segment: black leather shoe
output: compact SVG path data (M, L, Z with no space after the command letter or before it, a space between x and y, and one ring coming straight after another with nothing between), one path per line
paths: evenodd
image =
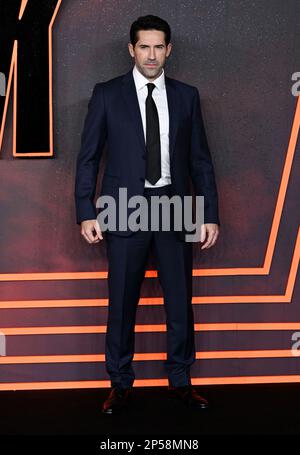
M110 392L109 396L108 397L103 404L102 411L103 413L108 414L116 414L128 404L129 399L131 395L131 389L129 388L113 387Z
M168 386L168 393L170 398L177 398L183 402L189 407L201 409L206 409L209 407L208 402L205 398L201 397L195 389L191 385L182 386L178 387Z

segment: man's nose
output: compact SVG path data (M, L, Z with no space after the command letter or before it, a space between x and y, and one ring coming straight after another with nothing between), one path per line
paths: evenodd
M151 60L155 60L155 49L153 48L151 49L150 47L150 53L149 57Z

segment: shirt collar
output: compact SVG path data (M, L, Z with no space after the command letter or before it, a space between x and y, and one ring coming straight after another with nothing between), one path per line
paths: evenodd
M138 91L145 87L147 83L151 82L145 77L145 76L141 74L136 65L134 65L133 71L133 75L137 91ZM156 78L153 82L159 91L162 91L165 87L165 78L164 69L162 69L162 72L159 77Z

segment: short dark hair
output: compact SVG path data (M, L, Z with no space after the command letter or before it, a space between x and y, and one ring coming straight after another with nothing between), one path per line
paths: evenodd
M151 15L147 15L145 16L140 16L137 20L132 23L130 30L130 39L131 43L134 47L138 40L137 33L141 30L158 30L164 32L165 36L165 42L167 46L170 42L171 36L171 30L169 25L166 21L161 18L157 16Z

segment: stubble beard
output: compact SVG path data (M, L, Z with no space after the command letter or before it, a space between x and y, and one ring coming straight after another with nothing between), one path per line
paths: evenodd
M138 67L140 71L143 75L145 77L148 79L154 80L155 79L160 75L162 71L163 65L160 65L152 69L144 66L138 66Z

